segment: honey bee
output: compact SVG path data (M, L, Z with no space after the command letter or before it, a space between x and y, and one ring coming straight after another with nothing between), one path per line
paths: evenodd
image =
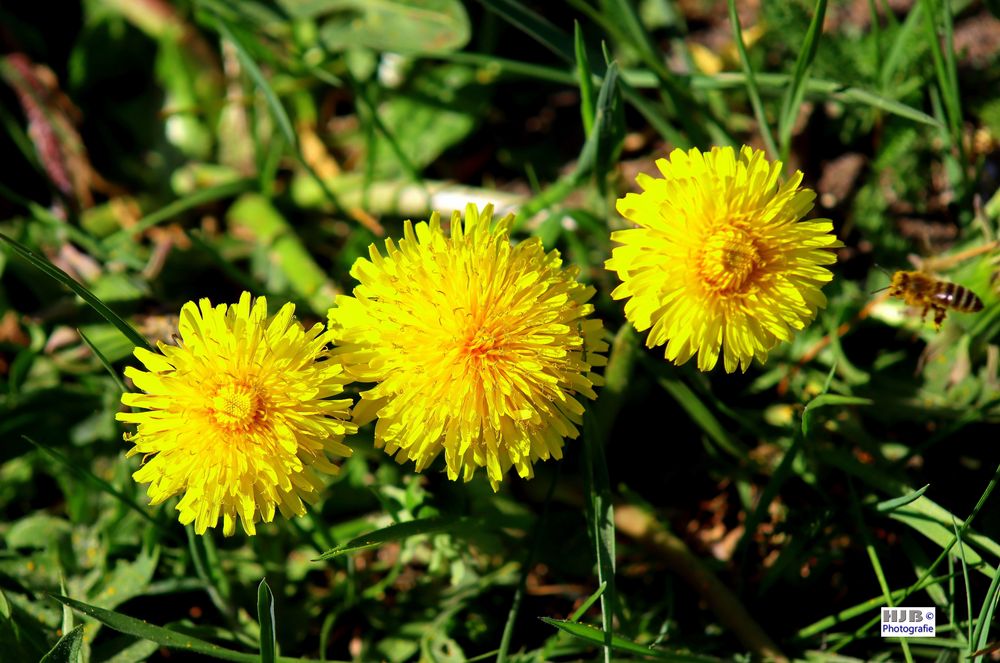
M935 327L939 328L945 318L947 309L968 313L977 312L983 309L983 302L976 294L964 286L938 279L923 271L897 271L892 276L888 295L903 299L907 305L922 308L921 321L925 319L929 310L933 309L935 314L934 321Z

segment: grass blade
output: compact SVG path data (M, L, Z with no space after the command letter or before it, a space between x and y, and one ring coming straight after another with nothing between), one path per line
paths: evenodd
M640 352L638 335L631 324L625 323L619 329L612 341L607 364L604 371L605 383L602 389L600 398L594 403L593 410L598 423L601 439L607 439L621 408L625 405L629 387L632 383L632 372Z
M950 512L923 496L906 507L895 510L889 515L894 519L906 524L945 550L951 551L952 556L958 556L951 549L958 541L951 532L951 522L954 517ZM992 539L969 530L963 530L963 540L995 555L999 554L998 545ZM987 576L992 572L990 568L983 565L983 560L979 553L970 548L963 548L966 563L976 567Z
M993 623L993 617L1000 595L1000 566L994 570L994 577L988 590L982 606L969 644L973 649L973 654L969 656L975 662L975 653L986 648L989 637L990 627Z
M592 133L596 138L594 160L592 169L599 192L604 194L607 188L608 173L613 172L625 134L618 82L619 76L617 64L612 61L608 66L598 95L595 114L595 121Z
M620 133L615 130L621 125L618 113L618 85L619 79L617 66L613 61L608 68L598 94L594 127L584 143L573 171L558 180L522 206L515 222L515 229L521 228L527 221L540 212L559 202L579 187L586 177L593 172L600 186L605 182L597 175L608 170L611 157L620 141Z
M808 440L815 411L820 408L843 405L872 405L873 401L867 398L829 394L823 394L813 399L806 405L802 415L802 420L801 425L803 436Z
M128 508L134 511L162 531L162 525L153 518L148 512L126 495L118 490L109 483L95 475L87 469L74 462L55 449L44 446L27 436L22 436L23 439L48 455L60 464L99 490L108 494Z
M851 501L851 510L874 573L886 604L891 607L894 605L892 601L892 594L876 549L863 518L860 505L853 484L849 479L848 484ZM907 663L913 663L913 657L908 644L905 638L901 638L899 643Z
M232 43L241 65L251 79L264 96L265 102L276 123L279 130L289 145L297 149L298 143L297 136L292 123L284 107L253 58L249 53L245 44L235 34L221 17L217 16L213 24L223 38Z
M889 113L938 128L945 127L940 121L927 113L864 88L846 86L839 82L822 79L809 79L805 86L806 93L821 99L829 98L847 104L863 104L882 109ZM691 77L692 88L709 90L718 89L729 89L746 86L745 74L738 72L723 72L712 76L696 75ZM773 91L786 90L791 78L786 74L768 73L762 72L755 75L760 90Z
M210 643L206 641L142 621L119 613L94 606L60 595L51 595L57 601L93 618L112 629L135 637L150 640L165 647L178 649L188 652L240 663L256 663L260 660L256 655L241 653Z
M687 384L676 378L663 376L658 378L658 382L686 412L693 422L720 448L736 458L745 458L746 452L729 434L710 410Z
M610 639L610 648L616 651L628 654L641 656L654 660L675 663L713 663L720 659L694 655L654 650L617 635L610 635L595 627L571 621L540 617L542 621L556 628L598 647Z
M556 27L515 0L478 0L488 9L535 39L554 53L567 64L574 65L574 44L572 39ZM664 139L675 146L683 149L691 146L691 141L681 132L675 129L664 117L664 110L658 107L622 81L621 86L622 97L631 104ZM567 76L567 83L572 84L573 78L571 74L561 74ZM552 77L555 73L544 70L546 76ZM535 71L541 73L543 68L531 67ZM448 58L455 59L456 54L450 54ZM516 66L515 63L508 62L506 66Z
M260 663L275 663L277 646L276 641L274 605L274 597L265 579L261 579L258 589L257 604L260 629Z
M591 412L584 413L584 481L587 494L587 513L590 530L595 549L599 583L607 586L600 596L602 614L604 661L610 663L612 650L614 613L616 608L615 580L615 533L614 514L604 452L604 440L598 438L598 428Z
M952 524L954 535L957 542L958 552L958 557L961 564L964 587L966 598L966 604L968 619L968 627L967 642L970 653L974 650L972 612L972 598L965 547L963 544L961 533L959 531L957 521L953 519Z
M567 35L546 19L531 10L516 0L478 0L486 9L496 14L522 31L550 50L567 64L573 64L574 58L573 42Z
M81 338L104 367L115 382L121 392L124 393L128 391L118 372L111 365L106 357L87 336L79 327L77 331Z
M749 59L743 39L741 26L736 8L735 0L727 0L730 21L732 28L736 47L738 51L746 80L747 91L759 128L760 133L767 149L772 158L778 158L779 153L762 104L754 72Z
M578 622L590 608L604 593L607 587L607 583L601 583L592 595L585 600L571 615L568 621L573 622Z
M585 44L579 22L574 22L574 44L575 48L577 80L580 91L580 109L586 137L590 137L594 122L594 92L591 68L587 54Z
M606 13L614 17L624 32L624 40L630 48L635 50L658 81L658 90L670 117L675 118L692 141L698 144L732 142L725 129L702 103L692 96L689 90L666 65L662 54L645 28L637 11L636 3L625 0L607 0L604 4Z
M916 3L896 31L895 37L882 63L879 76L880 90L888 90L895 81L896 75L906 62L904 58L910 58L921 51L915 35L922 21L922 4ZM890 17L893 14L886 12Z
M779 137L781 160L787 161L789 151L792 128L804 95L809 70L818 49L827 4L827 0L817 0L815 11L798 56L789 86L783 99L779 119Z
M828 616L801 629L794 635L793 640L806 640L814 637L832 628L841 626L845 622L856 617L870 615L872 611L887 604L885 595L879 595L829 616ZM913 586L896 590L891 593L889 598L897 605L914 593L949 580L949 576L939 576L937 577L927 577L921 582Z
M942 542L942 550L937 557L905 592L898 602L901 603L914 593L927 586L932 573L951 553L958 539L951 533L947 542ZM970 535L970 527L1000 481L1000 466L998 466L972 511L959 528L958 534L971 539L977 535ZM831 647L829 651L834 652L855 639L862 636L880 620L877 615L855 630L852 636ZM857 463L844 463L842 454L822 454L826 462L834 462L843 469L856 471ZM927 533L920 529L922 522L917 522L913 527L929 538L938 542L932 533ZM870 483L871 477L858 471L855 476L859 476ZM979 570L988 576L995 572L991 569L985 571L981 565ZM917 505L929 500L922 498L912 504ZM950 516L947 511L931 503L938 510ZM875 483L884 491L883 481ZM954 522L952 517L948 522ZM895 513L893 517L899 519ZM985 541L992 543L989 539Z
M327 198L337 207L343 209L337 197L302 154L294 127L288 114L281 102L242 40L229 27L221 16L215 15L213 23L221 36L233 44L238 60L256 86L264 96L268 109L286 142L291 146L298 161L320 187Z
M831 98L852 104L862 104L879 109L906 119L936 127L940 127L941 123L929 115L917 109L862 88L850 87L831 94Z
M552 476L544 504L543 511L533 528L530 542L527 547L527 554L523 564L518 584L501 638L501 642L496 654L496 663L506 663L516 621L525 592L528 576L535 564L541 535L545 530L549 509L556 485L557 471Z
M936 0L922 0L923 11L937 83L943 100L944 116L949 128L948 136L952 148L956 150L959 156L958 163L965 163L965 147L962 138L962 111L954 52L954 33L949 0L944 0L944 8L940 9ZM967 170L960 167L959 172L964 185ZM938 34L938 17L940 13L943 35Z
M900 497L880 502L876 504L876 511L884 513L888 513L907 505L919 499L929 487L931 485L927 483L924 487Z
M155 642L165 647L219 659L243 663L259 663L260 655L238 652L183 633L148 623L120 613L81 602L66 596L49 594L52 598L83 614L91 617L116 631L139 638ZM275 658L275 663L312 663L311 659L283 656L279 656ZM324 659L326 663L347 663L328 659Z
M353 539L344 544L323 553L316 561L329 559L371 548L377 547L387 542L399 540L419 535L446 532L454 533L481 530L489 525L481 518L442 516L441 517L425 518L394 524Z
M36 254L26 247L0 232L0 240L7 243L17 255L43 273L71 290L79 296L99 314L120 331L135 345L152 351L150 344L138 331L106 305L89 290L46 259Z

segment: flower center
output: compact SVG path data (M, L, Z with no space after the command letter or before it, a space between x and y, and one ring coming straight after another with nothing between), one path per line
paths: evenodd
M481 369L502 360L507 340L504 331L504 321L491 319L487 313L480 311L478 315L472 315L466 321L460 337L459 346L460 355L468 365Z
M752 236L741 229L731 226L727 226L714 232L704 244L698 263L701 280L708 289L717 292L729 293L740 292L760 263L760 255Z
M253 423L258 417L261 407L261 399L256 389L245 383L236 382L224 385L219 388L212 400L212 410L216 421L220 424L229 428L247 426Z
M481 322L468 329L461 345L462 353L469 359L477 363L497 359L503 345L503 339L495 324Z

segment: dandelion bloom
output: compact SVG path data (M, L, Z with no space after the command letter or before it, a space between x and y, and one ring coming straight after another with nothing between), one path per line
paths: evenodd
M788 181L780 184L781 162L768 162L763 152L743 147L738 156L731 147L715 148L708 152L676 150L656 163L663 179L641 174L636 179L643 193L631 193L618 200L617 211L640 227L614 232L611 238L622 245L615 248L605 267L618 273L622 283L612 294L615 299L630 298L625 307L626 316L640 332L649 329L648 348L666 343L665 357L681 365L698 353L697 364L701 371L712 370L722 352L726 371L746 370L755 356L763 363L772 348L809 324L827 302L820 288L833 278L826 266L837 260L831 249L841 246L828 219L800 220L811 208L815 193L800 187L803 173L796 171Z
M307 330L293 317L294 305L288 303L274 316L268 318L265 297L254 300L245 291L237 304L212 306L207 298L185 304L180 313L178 345L157 344L162 355L138 347L134 354L149 371L128 367L125 373L143 393L125 393L121 402L146 411L117 414L118 420L138 424L136 433L124 437L135 444L127 455L147 454L144 464L132 475L137 482L147 483L152 505L183 493L177 507L181 524L194 523L195 533L202 534L222 516L224 534L233 535L237 516L247 534L255 535L255 521L271 522L277 507L285 517L304 514L303 498L312 502L324 485L316 472L335 473L338 469L327 456L349 456L352 450L341 442L344 435L357 430L349 421L350 401L329 398L341 392L345 381L341 365L328 357L328 335L319 323Z
M593 399L601 379L590 370L605 363L601 321L590 318L594 289L576 282L577 268L563 269L558 252L545 252L539 239L533 238L512 246L509 239L513 215L492 224L492 205L481 211L469 204L463 221L456 211L447 237L435 212L428 223L405 224L403 241L387 240L385 257L373 244L369 249L370 259L358 259L350 272L359 282L352 296L340 296L328 316L337 347L333 353L354 380L374 383L355 408L355 421L362 423L378 416L374 442L401 463L412 459L420 472L444 449L448 478L470 480L478 467L484 467L494 491L512 465L521 477L531 477L533 461L561 457L564 438L576 438L583 411L578 394Z

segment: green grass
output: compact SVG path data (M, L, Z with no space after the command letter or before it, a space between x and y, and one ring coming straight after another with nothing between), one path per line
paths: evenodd
M6 166L0 185L0 656L13 661L486 661L990 660L1000 634L993 623L1000 594L997 427L1000 422L1000 315L994 250L1000 219L997 98L1000 54L973 57L956 49L973 25L988 25L995 3L923 0L894 15L884 2L769 1L755 14L740 3L479 0L88 2L63 7L60 20L27 3L0 8L6 50L26 56L0 56L0 142ZM236 301L242 289L266 295L274 309L291 300L304 323L322 320L335 295L352 291L351 265L374 242L401 235L402 221L463 208L468 201L517 212L516 239L537 236L598 291L593 300L611 343L605 383L561 461L536 464L531 482L509 476L495 495L482 475L468 483L448 482L440 460L420 476L372 446L372 425L347 440L355 452L304 517L260 526L257 537L196 535L176 522L176 498L151 508L116 419L132 349L170 341L181 305L190 300ZM763 148L820 193L813 216L830 218L844 243L820 318L743 375L670 365L625 322L615 275L604 270L612 231L626 226L614 203L670 149L744 143ZM877 299L887 270L908 269L910 254L941 259L966 254L942 274L980 294L987 307L978 315L952 313L939 333L896 302ZM883 640L877 632L880 606L935 606L939 638ZM994 141L985 152L970 138L977 130Z

